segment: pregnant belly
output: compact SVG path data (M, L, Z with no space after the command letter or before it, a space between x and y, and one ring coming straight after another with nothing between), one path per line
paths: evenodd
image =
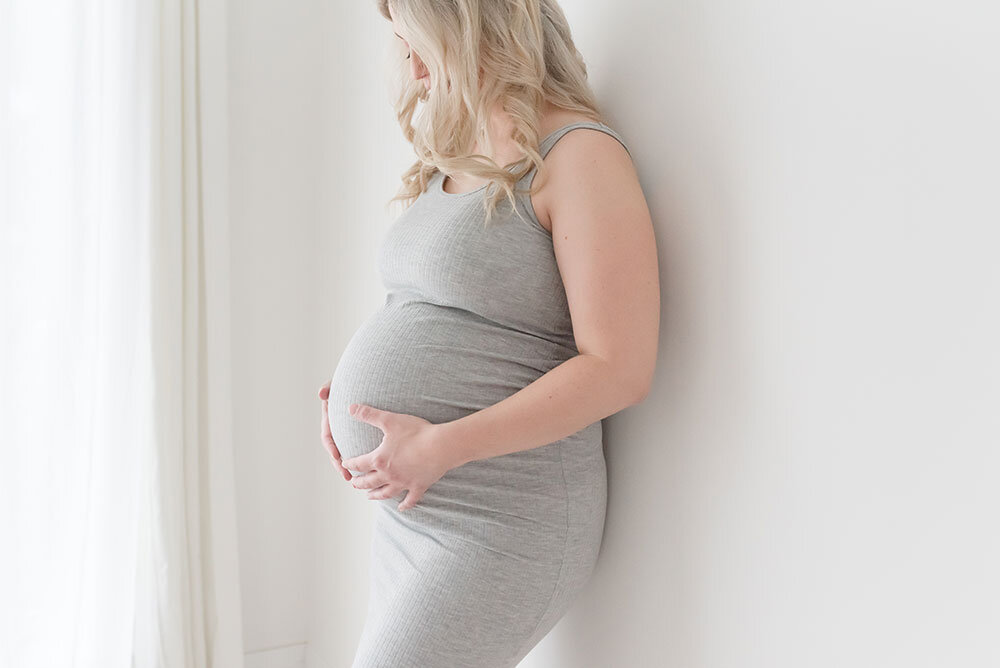
M382 431L351 416L346 409L353 403L367 404L384 410L415 415L436 423L454 420L498 402L516 392L576 353L560 344L504 327L463 310L416 301L396 302L388 304L374 314L356 331L342 354L332 377L328 408L331 433L344 459L374 451L383 437Z

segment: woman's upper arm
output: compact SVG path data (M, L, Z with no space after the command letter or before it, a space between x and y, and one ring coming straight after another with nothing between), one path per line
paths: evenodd
M657 356L660 303L658 263L652 221L636 172L628 153L614 137L597 130L567 133L545 157L550 167L547 188L547 211L551 226L555 255L565 288L578 350L604 359L616 369L627 389L640 401L649 390Z

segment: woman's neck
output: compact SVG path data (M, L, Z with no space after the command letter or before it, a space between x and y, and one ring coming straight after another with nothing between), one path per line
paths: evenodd
M523 156L511 138L514 127L513 118L498 105L491 114L488 129L494 149L494 155L489 156L498 164L502 166L518 160ZM560 112L560 108L546 101L544 104L540 120L539 140L551 131L553 122L558 123L557 117ZM477 140L471 152L487 155Z

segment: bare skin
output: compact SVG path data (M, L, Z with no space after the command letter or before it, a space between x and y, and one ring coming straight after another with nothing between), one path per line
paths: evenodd
M431 485L450 469L472 461L538 447L562 439L600 419L643 401L651 389L658 348L660 298L658 262L652 221L633 161L620 143L606 133L594 130L567 133L544 158L550 176L531 201L542 226L549 232L570 309L578 355L568 359L506 399L449 423L433 424L420 417L386 411L364 404L352 405L351 416L380 428L385 437L374 451L343 461L330 433L327 417L328 382L319 390L323 405L322 437L335 466L355 488L367 490L369 499L392 498L404 490L408 491L398 510L413 507ZM498 113L491 118L490 135L497 149L492 158L502 166L521 158L509 139L512 120ZM543 109L540 136L585 118L549 104ZM481 186L484 181L462 176L444 182L446 193L465 193ZM411 75L430 86L423 62L411 51ZM400 26L393 21L394 30L406 41ZM353 479L347 468L364 472Z
M490 134L498 150L490 157L502 167L520 160L523 155L510 139L513 123L508 114L498 111L492 116ZM544 106L539 128L539 139L543 138L560 127L576 122L592 120L575 112L565 110L546 101ZM458 178L446 177L442 186L447 193L458 194L477 189L484 184L485 180L463 175ZM531 195L531 202L541 225L551 233L551 223L547 207L547 202L549 195L548 185L546 181L536 194ZM472 152L485 154L477 141Z
M350 481L353 475L342 465L342 456L332 436L328 415L328 402L330 386L331 382L329 381L319 388L319 397L321 401L322 414L321 419L321 434L322 442L330 457L331 462L335 468L345 480Z

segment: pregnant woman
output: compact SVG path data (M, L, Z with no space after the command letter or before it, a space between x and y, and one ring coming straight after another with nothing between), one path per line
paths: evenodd
M341 475L378 504L371 547L371 594L353 668L505 668L515 666L562 617L592 574L602 540L606 503L606 478L601 419L643 400L650 387L657 354L659 319L658 267L652 224L630 153L621 136L603 122L562 12L554 0L378 0L398 39L401 81L396 113L419 158L405 174L399 199L409 200L380 243L376 262L387 293L384 304L356 332L341 355L331 381L321 388L324 444Z

